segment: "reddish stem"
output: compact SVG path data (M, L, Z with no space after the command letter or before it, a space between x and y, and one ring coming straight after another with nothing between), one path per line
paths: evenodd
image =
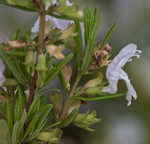
M29 98L27 106L27 110L29 110L29 108L33 101L35 93L36 86L36 82L38 78L38 74L36 70L35 70L32 80L30 91Z
M38 0L32 0L36 7L39 8L40 8L40 6L38 2L36 1Z

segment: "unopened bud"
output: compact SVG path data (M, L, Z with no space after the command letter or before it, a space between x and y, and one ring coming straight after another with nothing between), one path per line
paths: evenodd
M63 76L64 74L64 79L68 89L70 89L70 83L69 82L72 75L72 67L70 66L65 66L62 70Z
M84 86L84 89L93 88L98 86L101 85L103 78L103 77L102 73L99 72L96 78L88 81Z
M63 97L61 93L56 93L52 95L51 94L50 99L53 105L55 112L58 114L61 112L63 100Z
M112 50L112 49L110 45L108 44L107 43L104 47L104 51L105 49L109 54Z
M36 66L37 71L46 71L47 70L46 63L46 56L44 54L40 54L38 57L37 68Z
M74 34L73 36L73 34L75 30L75 25L74 24L70 24L66 29L62 31L62 35L60 37L61 40L66 40L68 38L75 36Z
M66 5L59 5L51 7L48 11L51 10L55 13L62 15L70 16L76 18L81 18L83 15L82 11L79 11L77 6L75 5L68 6Z
M37 135L37 139L44 142L49 142L53 144L57 144L59 142L63 132L62 131L62 130L58 128L54 128L56 129L53 129L49 131L45 132L41 132Z
M88 110L87 112L82 114L78 114L73 122L76 126L89 131L93 131L94 130L89 127L94 124L99 122L100 120L100 119L96 117L96 111L93 111L91 114Z
M33 64L34 62L34 53L31 49L31 51L28 51L26 56L25 59L25 64Z
M96 87L92 87L85 90L85 94L91 95L95 95L100 93L102 89L102 87L100 86Z

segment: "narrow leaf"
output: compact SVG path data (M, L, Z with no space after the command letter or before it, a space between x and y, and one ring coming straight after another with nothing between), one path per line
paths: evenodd
M61 84L61 85L65 92L67 89L67 83L65 81L63 73L60 71L58 76L60 80Z
M17 0L19 1L13 0L0 0L0 4L12 7L17 8L22 10L31 11L37 11L38 10L33 3L32 0Z
M106 35L104 40L102 44L100 49L103 50L103 49L105 45L106 43L107 45L107 42L112 34L116 27L117 24L116 21L108 32L107 35Z
M66 64L70 61L73 56L73 54L68 54L70 55L66 56L66 58L58 64L58 66L49 72L46 77L45 81L45 85L49 84L57 75Z
M23 140L30 134L31 135L35 129L37 120L38 120L38 113L34 115L33 118L29 124L29 125L25 133Z
M82 73L84 74L88 69L90 62L91 64L92 57L94 50L94 49L96 45L96 37L97 35L100 22L100 18L101 18L98 14L97 8L96 10L95 8L93 15L90 9L88 7L86 10L85 8L84 14L85 12L84 21L84 29L85 45L85 54L83 58L83 62L81 68Z
M79 69L80 69L82 57L82 33L80 23L80 21L78 20L75 21L76 25L76 29L77 33L78 34L75 38L77 44L77 48L75 54L75 58L76 64L78 68Z
M41 109L41 113L39 117L37 122L36 129L40 128L43 123L46 119L48 115L52 108L52 105L51 104L47 104L47 105L42 107Z
M60 125L62 127L66 127L70 124L71 124L73 120L74 120L78 113L78 109L74 109L67 118L63 121L62 122Z
M20 120L15 123L13 128L12 137L12 144L22 143L20 141L22 138L24 130L24 125L27 118L27 113L24 111Z
M37 94L33 102L32 103L28 112L28 118L29 120L32 119L32 118L37 111L39 111L40 105L40 96L41 95Z
M12 109L11 104L9 99L6 103L6 114L8 125L9 131L11 136L12 133L13 125Z
M0 57L7 66L11 72L12 72L14 76L18 81L19 82L24 85L28 86L28 79L25 75L21 68L21 67L17 61L16 61L3 50L0 48Z
M111 99L120 97L126 95L124 93L120 93L118 94L114 94L110 95L110 94L103 96L105 95L93 97L76 97L74 98L79 99L85 101L96 101L100 100Z

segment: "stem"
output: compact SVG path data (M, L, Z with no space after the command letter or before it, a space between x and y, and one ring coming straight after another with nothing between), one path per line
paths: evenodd
M35 93L36 86L36 82L38 78L38 74L36 70L35 69L34 75L32 79L32 81L30 91L29 98L27 106L27 110L29 110L29 108L33 101Z
M43 2L43 0L41 0L40 3L40 19L39 34L39 39L38 44L39 42L38 52L36 60L36 64L35 65L37 64L38 57L41 52L42 54L42 48L44 48L44 40L45 24L45 6ZM32 79L31 87L30 90L29 99L27 107L27 111L28 110L33 101L35 93L36 87L36 82L38 78L38 73L35 69L34 75Z
M45 10L45 6L43 2L43 0L40 1L40 7L41 5L40 10L40 21L39 34L39 51L37 52L41 53L40 49L41 51L42 47L43 49L45 45L44 43L44 39L45 27L45 13L46 15Z
M74 84L70 93L69 97L72 97L74 93L75 92L79 82L81 78L81 75L78 75Z
M67 98L65 103L64 106L63 112L60 119L62 120L62 119L66 118L67 114L68 116L68 112L70 108L71 107L73 106L71 104L70 106L70 101L72 101L71 97L73 97L74 93L75 93L79 82L82 76L83 75L79 74L76 79L71 91Z
M43 1L44 0L40 0L40 20L39 33L39 37L38 41L39 39L38 44L39 42L38 52L37 54L35 66L37 65L38 58L39 54L43 53L42 52L42 50L44 47L45 46L44 41L45 25L45 5ZM30 90L29 99L27 106L27 109L28 111L34 99L34 97L36 89L36 84L38 77L38 73L35 69L34 74L32 78L32 81ZM28 144L30 143L26 142L26 140L21 144ZM28 127L28 124L25 125L25 130L23 131L26 131L26 127ZM33 2L37 2L34 0L33 0Z

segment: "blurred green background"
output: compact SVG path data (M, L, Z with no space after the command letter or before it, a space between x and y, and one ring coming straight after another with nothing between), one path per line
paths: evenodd
M99 33L99 37L96 39L100 42L103 40L105 35L114 22L117 21L118 23L117 28L109 41L113 49L113 53L114 55L125 45L129 43L136 43L139 49L143 51L141 59L135 59L132 63L128 63L125 67L125 69L128 73L132 83L135 87L137 91L138 95L138 100L136 101L129 107L126 106L126 102L124 98L117 99L113 100L108 100L97 102L92 102L82 107L82 111L89 109L97 109L98 116L102 119L101 123L94 126L96 132L87 132L83 130L72 127L67 128L65 131L64 137L61 143L66 144L150 144L150 80L150 13L150 0L75 0L80 6L82 10L85 7L97 7L103 15L101 27ZM37 14L35 13L26 12L4 6L0 6L0 39L10 38L17 28L21 28L26 29L32 27L33 24L37 17ZM0 122L0 144L7 144L6 140L7 138L7 127L2 119ZM120 82L122 89L127 90L122 82Z

